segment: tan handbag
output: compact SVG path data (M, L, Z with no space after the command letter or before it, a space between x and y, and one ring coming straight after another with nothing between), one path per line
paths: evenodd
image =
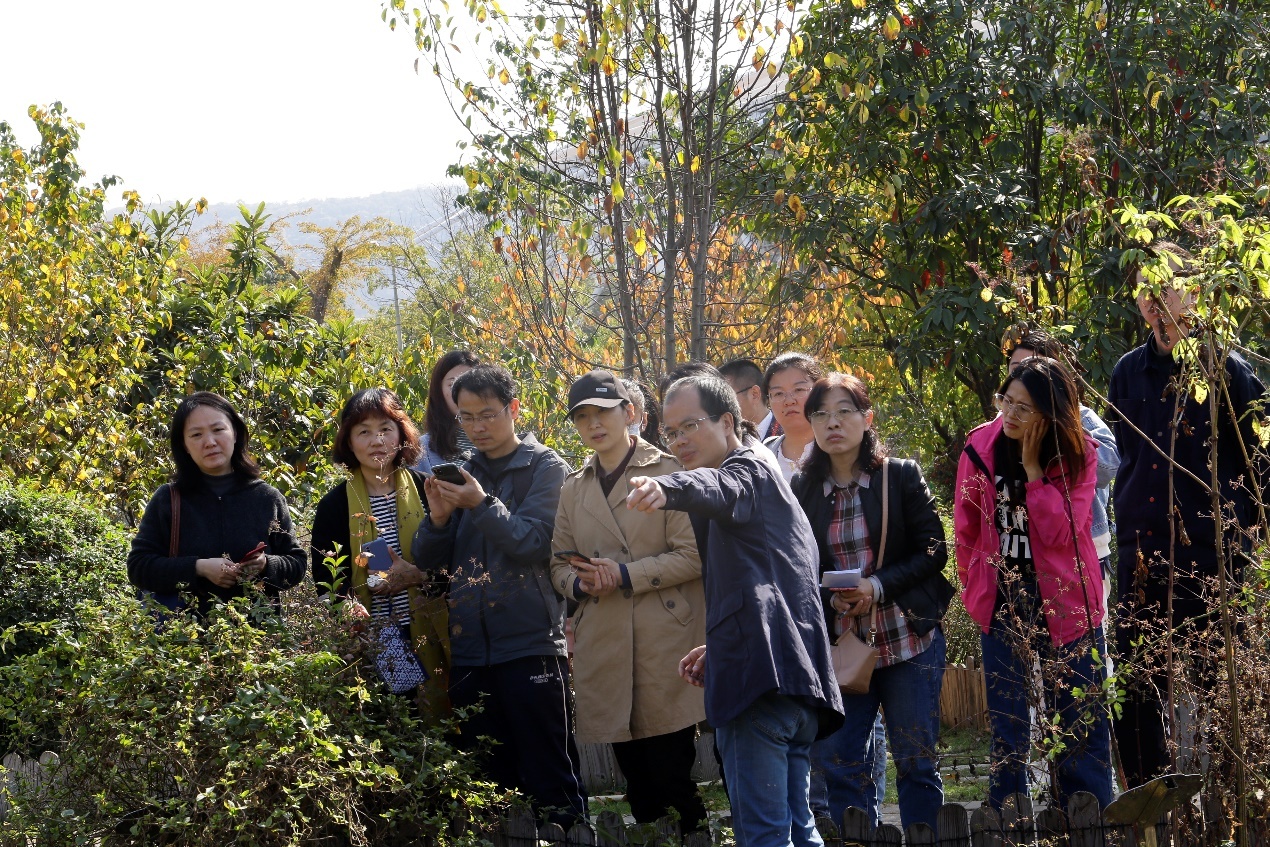
M876 601L872 606L869 618L869 627L864 639L857 633L859 618L853 619L851 624L831 646L831 661L839 687L844 694L864 694L869 692L871 678L880 651L875 647L877 606ZM881 483L883 505L881 535L878 556L872 573L877 574L882 565L885 553L889 519L888 463L884 458Z

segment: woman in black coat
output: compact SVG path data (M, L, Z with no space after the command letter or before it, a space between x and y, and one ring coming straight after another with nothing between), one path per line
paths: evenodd
M878 821L878 799L874 791L868 749L879 706L885 711L887 738L896 766L902 824L925 823L935 829L944 797L934 749L939 729L939 697L945 661L945 643L940 623L954 592L942 572L947 559L944 530L920 469L915 462L888 459L873 427L873 412L865 383L853 376L835 373L815 383L803 407L813 429L816 444L792 487L811 524L819 548L821 577L828 571L858 571L858 587L821 591L831 642L853 627L866 641L872 624L879 656L867 694L843 694L846 722L841 730L813 745L813 790L825 793L829 813L840 822L846 806L860 807ZM879 563L884 495L889 502L885 552ZM889 479L883 491L884 465Z
M171 451L176 470L172 481L158 488L147 506L126 561L130 582L173 610L184 605L178 592L191 591L199 614L205 614L213 603L243 596L253 584L260 587L276 607L279 591L296 585L303 577L306 554L295 538L285 497L260 479L260 469L249 453L249 432L244 421L225 398L211 392L198 392L184 399L175 412L170 430Z

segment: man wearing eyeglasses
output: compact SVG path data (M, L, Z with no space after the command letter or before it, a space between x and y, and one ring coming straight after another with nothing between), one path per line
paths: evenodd
M462 485L433 476L424 482L430 517L421 524L413 543L415 561L449 574L451 669L450 697L455 709L482 706L461 728L458 740L464 747L475 748L481 735L498 741L486 760L486 775L501 786L523 790L537 810L566 828L586 818L587 808L572 724L572 704L564 629L564 602L550 585L551 542L561 487L570 469L565 462L531 435L517 436L515 426L520 410L515 380L504 367L480 364L463 374L452 387L458 421L477 451L460 470Z
M734 391L719 377L704 375L682 378L668 387L663 407L664 439L686 470L659 477L632 477L626 506L645 513L663 509L688 512L696 535L706 593L706 645L695 648L680 663L680 675L687 681L705 688L706 719L714 726L728 786L737 847L821 846L809 806L811 742L833 732L842 724L842 701L830 663L827 631L818 590L819 553L810 524L779 471L742 443L741 412Z
M1238 438L1254 458L1257 442L1251 424L1263 414L1264 387L1245 360L1232 350L1225 361L1228 396L1219 397L1219 418L1214 427L1209 403L1178 392L1174 380L1183 368L1173 351L1192 332L1198 288L1187 279L1199 269L1192 254L1172 243L1155 242L1144 267L1131 267L1139 310L1151 333L1146 343L1126 354L1116 365L1108 391L1108 421L1114 427L1122 456L1113 494L1119 555L1119 612L1116 635L1122 661L1131 662L1122 712L1114 723L1120 758L1130 788L1173 769L1165 731L1169 676L1152 659L1163 653L1160 625L1174 628L1176 649L1194 655L1195 636L1217 619L1217 605L1206 583L1218 574L1217 533L1210 494L1191 475L1207 484L1211 478L1210 445L1215 436L1218 447L1216 474L1221 487L1223 520L1233 520L1223 532L1223 554L1236 581L1248 541L1239 530L1257 523L1251 480L1255 475L1264 487L1266 470L1256 458L1250 468ZM1210 678L1189 680L1201 690L1213 684ZM1170 471L1170 454L1179 468Z

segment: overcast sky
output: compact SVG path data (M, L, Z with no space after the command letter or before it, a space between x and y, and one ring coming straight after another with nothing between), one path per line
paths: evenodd
M445 104L440 82L427 70L415 75L413 38L403 27L393 33L381 19L377 0L0 0L4 69L0 82L0 119L12 124L25 146L36 140L27 107L60 100L74 118L85 124L78 160L94 180L113 173L150 204L205 196L211 202L277 202L364 195L443 182L445 167L460 155L455 146L462 129Z

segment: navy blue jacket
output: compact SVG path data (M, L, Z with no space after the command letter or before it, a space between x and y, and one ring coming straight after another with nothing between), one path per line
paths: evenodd
M734 719L762 695L772 690L807 702L819 711L819 738L831 733L843 724L841 695L832 671L826 625L818 589L819 553L810 525L784 478L749 447L741 447L729 454L720 467L678 472L657 479L667 496L667 509L689 512L696 533L706 591L706 715L712 726L719 727Z
M529 656L566 656L564 600L553 589L550 576L551 544L561 487L570 470L564 460L530 435L525 435L501 476L495 477L484 455L477 451L464 466L496 500L491 504L456 510L445 527L438 529L428 519L421 523L412 544L414 563L422 569L443 572L449 576L449 625L453 666L490 666Z
M1108 393L1111 405L1105 418L1115 431L1121 459L1113 494L1120 562L1133 564L1140 548L1148 563L1156 553L1167 556L1169 546L1168 493L1168 461L1150 445L1152 441L1168 455L1173 432L1172 416L1177 398L1169 383L1177 367L1171 356L1158 353L1153 339L1126 354L1115 366ZM1251 453L1257 441L1251 426L1253 413L1259 415L1265 388L1245 359L1232 352L1226 362L1231 403L1220 402L1218 468L1223 498L1241 527L1256 523L1255 504L1247 481L1236 488L1236 481L1248 479L1249 468L1235 438L1236 425ZM1174 497L1189 544L1178 541L1175 551L1177 564L1194 563L1203 574L1216 572L1215 533L1210 495L1180 470L1174 474ZM1208 441L1213 430L1208 401L1197 403L1192 395L1183 402L1174 455L1176 461L1206 482L1210 479ZM1264 467L1254 469L1265 485ZM1144 432L1150 441L1143 439L1128 422Z

